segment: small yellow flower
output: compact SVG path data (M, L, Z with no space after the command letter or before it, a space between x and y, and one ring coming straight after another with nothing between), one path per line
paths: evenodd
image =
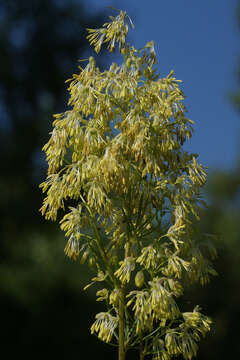
M98 298L97 297L97 301L101 301L109 299L108 298L108 291L105 287L104 289L97 291L97 292L96 294Z
M73 234L70 237L64 250L65 254L69 257L75 260L78 258L80 252L79 243L79 242Z

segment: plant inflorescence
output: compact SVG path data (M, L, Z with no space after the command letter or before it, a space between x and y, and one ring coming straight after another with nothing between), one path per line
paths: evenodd
M200 191L206 180L206 172L197 160L197 155L184 151L183 146L186 140L191 138L193 122L185 116L184 97L173 71L163 78L157 73L154 45L152 40L141 49L137 49L126 42L128 23L133 24L125 12L121 11L100 29L88 29L88 39L98 53L105 42L110 52L118 48L123 60L122 66L112 63L108 70L100 71L93 57L89 58L87 65L80 68L80 73L72 76L69 88L70 97L69 102L70 110L56 115L50 139L44 148L49 166L47 180L40 185L46 194L41 211L47 219L56 220L59 209L65 209L66 200L72 199L76 206L69 207L60 222L61 229L65 232L68 239L65 252L68 257L88 263L96 273L90 284L97 282L102 287L97 292L97 300L106 303L106 312L98 313L91 329L102 341L119 345L119 360L123 360L128 349L140 348L140 360L149 355L158 360L169 360L173 357L182 354L186 360L196 355L199 341L210 329L210 319L201 313L197 306L190 312L182 312L178 304L178 298L183 294L185 285L194 282L200 282L203 286L215 272L206 253L214 256L215 252L205 237L195 237L195 220L199 218L204 203Z

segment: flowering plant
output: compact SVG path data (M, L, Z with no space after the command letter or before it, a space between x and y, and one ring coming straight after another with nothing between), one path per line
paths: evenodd
M113 51L117 45L124 60L122 65L112 64L109 69L102 72L96 65L94 58L90 57L86 67L80 67L80 73L72 77L69 88L71 109L56 115L50 139L44 147L49 165L47 180L40 185L46 194L41 211L47 219L56 220L59 208L63 209L67 199L75 200L75 207L70 207L60 222L61 229L65 231L68 241L65 250L66 255L76 260L87 261L96 274L89 286L96 281L102 284L102 289L97 291L97 301L104 301L108 311L97 314L91 329L102 341L116 343L119 349L119 360L123 360L128 349L139 348L141 360L148 355L159 360L169 360L174 356L182 354L186 360L196 355L199 341L210 329L210 319L201 313L199 307L195 307L192 312L181 312L177 300L183 294L185 283L200 282L203 286L215 272L206 253L214 257L216 253L207 238L196 239L194 218L198 219L204 202L199 191L206 181L206 171L197 161L197 155L183 150L183 143L192 136L192 121L185 117L184 97L172 70L164 79L156 71L156 57L153 40L139 50L127 43L128 21L133 27L132 20L122 11L99 29L88 29L90 42L98 53L103 43L107 43L109 51Z

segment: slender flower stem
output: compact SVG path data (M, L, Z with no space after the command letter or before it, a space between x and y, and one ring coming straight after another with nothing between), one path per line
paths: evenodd
M144 343L140 342L139 354L139 358L140 360L144 360L144 357L143 344Z
M126 351L125 340L124 332L125 326L125 298L123 286L120 290L119 301L119 355L118 360L124 360L125 358ZM127 242L125 246L125 260L129 255L130 246L129 248L129 242Z
M124 293L123 289L120 290L119 301L119 347L118 360L124 360L125 358L125 353L124 336L124 329L125 325L124 316Z

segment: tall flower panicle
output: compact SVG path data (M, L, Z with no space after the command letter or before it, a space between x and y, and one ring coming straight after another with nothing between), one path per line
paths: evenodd
M46 180L40 185L45 196L41 210L46 219L59 220L61 228L68 238L65 250L66 255L75 260L86 261L96 274L85 288L97 284L97 299L107 306L107 312L98 313L91 329L104 342L112 342L119 346L119 360L124 360L127 349L139 347L142 359L151 354L154 360L169 360L181 354L187 360L196 355L199 341L210 329L211 321L196 308L191 312L182 312L177 300L184 292L186 283L199 282L203 285L216 273L212 266L210 259L214 251L204 236L195 236L195 223L200 217L204 204L201 194L201 189L207 179L205 169L197 160L198 155L190 153L183 148L184 143L192 137L193 121L187 118L183 92L172 70L166 77L160 77L157 66L157 59L153 40L138 50L127 42L128 25L134 26L125 11L121 12L98 29L88 29L88 38L97 53L101 50L102 45L106 44L110 52L118 49L123 60L122 64L112 63L107 70L101 71L92 56L69 81L68 111L54 115L53 127L49 141L43 146L49 166Z

